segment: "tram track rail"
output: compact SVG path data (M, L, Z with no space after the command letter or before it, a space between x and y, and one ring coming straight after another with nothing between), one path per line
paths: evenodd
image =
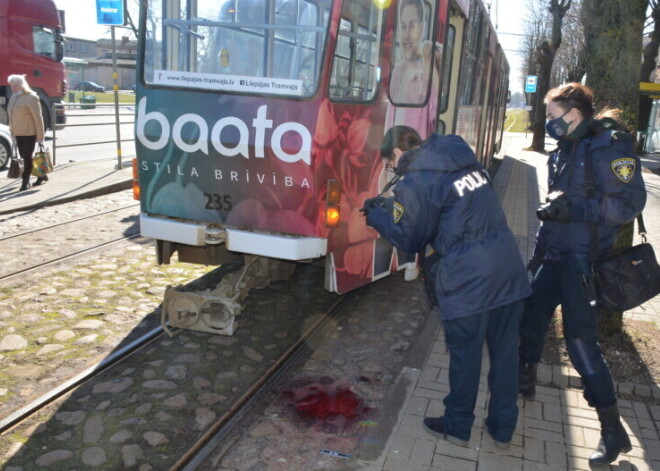
M0 251L7 253L16 253L17 257L10 263L0 265L0 282L7 281L54 264L80 257L122 242L140 237L138 225L124 222L119 218L113 218L113 215L120 215L124 212L133 210L140 205L133 204L82 217L8 235L0 238ZM47 250L39 251L33 249L16 252L16 247L37 247L41 246ZM52 245L60 237L64 237L65 242L57 246ZM75 242L67 243L72 238L77 240ZM137 213L133 217L137 222Z
M133 234L110 240L82 250L61 257L55 258L31 267L15 271L11 273L0 275L0 282L10 280L17 277L37 271L42 268L69 260L92 253L99 250L128 240L140 238L140 233Z
M0 243L14 238L49 230L62 226L75 223L93 218L95 217L108 215L121 210L140 207L139 203L128 205L122 207L116 208L98 213L64 221L37 228L6 235L7 236L0 237Z
M79 373L29 404L14 412L4 418L0 419L0 435L8 431L28 418L64 396L75 388L91 380L110 368L119 364L130 356L151 344L158 339L164 334L164 329L159 326L132 342L113 353L96 364Z

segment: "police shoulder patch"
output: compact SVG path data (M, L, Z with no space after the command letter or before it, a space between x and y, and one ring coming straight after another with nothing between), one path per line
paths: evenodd
M392 212L394 223L398 223L403 215L405 210L403 206L399 203L395 201L394 200Z
M619 158L611 161L611 168L616 177L623 182L626 183L630 181L634 175L636 170L636 163L634 158L630 157L625 157L623 158Z

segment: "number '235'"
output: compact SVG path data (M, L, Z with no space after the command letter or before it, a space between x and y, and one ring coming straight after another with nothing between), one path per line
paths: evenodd
M215 210L228 211L232 209L231 195L226 195L203 193L206 198L206 203L205 208Z

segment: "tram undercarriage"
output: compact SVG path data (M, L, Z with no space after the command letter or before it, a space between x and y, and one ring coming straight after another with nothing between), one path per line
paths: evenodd
M237 327L237 319L244 307L244 302L251 289L261 289L276 281L289 280L296 266L295 262L280 260L261 256L232 254L224 246L190 247L158 240L159 250L159 258L163 253L161 247L167 246L166 264L175 249L179 253L179 261L199 263L199 258L209 254L213 258L204 258L204 263L220 264L221 277L216 286L210 289L195 291L184 291L179 287L168 286L165 292L161 314L161 324L168 335L173 336L172 327L224 335L232 335Z

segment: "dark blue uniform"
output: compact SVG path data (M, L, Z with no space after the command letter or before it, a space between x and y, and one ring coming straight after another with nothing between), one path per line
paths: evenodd
M641 173L641 164L634 152L632 137L627 133L598 129L596 121L590 121L590 132L580 139L573 140L563 139L559 141L560 150L550 155L548 163L549 172L548 191L560 190L566 194L570 201L568 222L544 221L539 229L534 257L544 261L534 275L532 284L533 294L526 303L525 313L521 327L520 359L524 363L536 364L540 361L548 325L557 306L561 303L566 345L571 361L583 380L585 398L592 407L603 410L616 404L614 386L610 372L602 356L597 339L600 309L589 305L586 298L583 285L591 277L589 223L598 225L598 248L601 255L610 250L622 225L631 221L642 211L646 201L646 193ZM591 148L596 187L595 198L587 199L584 187L585 175L585 158L588 147Z
M492 436L501 443L510 441L517 420L517 338L523 300L531 293L521 255L488 176L470 148L459 136L433 135L418 148L402 156L399 167L407 166L407 172L394 188L394 197L385 200L383 205L368 208L367 223L395 246L407 252L422 252L429 243L441 258L436 279L436 291L450 354L450 393L445 399L445 414L442 419L445 432L462 440L469 440L478 388L484 339L488 343L491 362L489 381L491 396L486 424Z

